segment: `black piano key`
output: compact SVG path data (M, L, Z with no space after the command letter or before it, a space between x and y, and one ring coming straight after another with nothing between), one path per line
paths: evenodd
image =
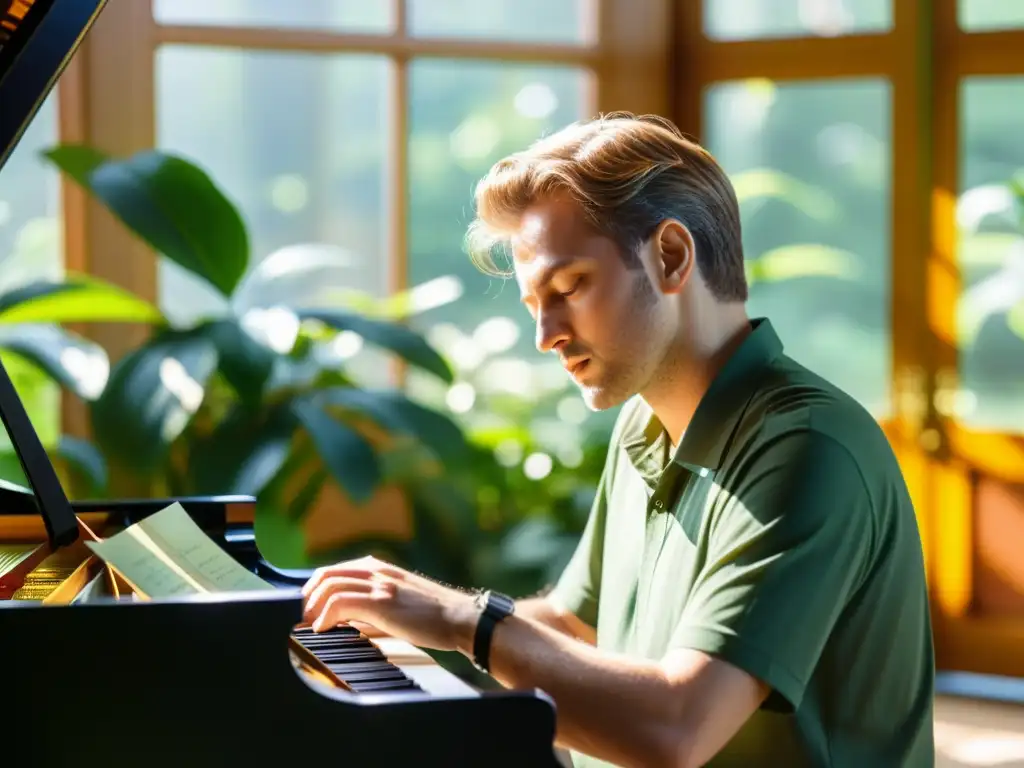
M390 691L419 690L419 686L411 680L402 681L396 680L388 680L377 683L352 683L352 689L357 693L372 693Z
M335 651L313 654L323 662L328 664L357 662L378 660L376 661L386 662L386 656L377 649L362 649L354 651Z
M340 676L347 683L386 681L406 680L408 679L401 670L395 669L390 670L380 670L357 673L352 673L342 669Z
M358 674L366 672L379 672L383 670L396 670L402 672L399 668L388 662L384 663L378 661L374 662L366 662L346 664L327 664L328 668L341 676L352 674Z
M307 627L293 630L293 636L355 692L393 692L422 690L418 684L407 676L400 668L388 661L386 655L364 635L353 627L343 625L318 633Z
M367 639L354 637L346 637L344 638L332 638L328 640L320 640L299 639L300 644L310 649L362 646L363 647L372 647L372 643Z

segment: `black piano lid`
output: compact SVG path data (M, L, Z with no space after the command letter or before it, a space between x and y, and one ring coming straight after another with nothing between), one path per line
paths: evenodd
M0 170L7 159L105 4L107 0L0 0Z
M0 171L16 145L107 0L0 0ZM78 537L77 520L51 463L31 423L6 370L0 362L0 416L34 493L34 500L43 518L51 546L58 547L74 542Z

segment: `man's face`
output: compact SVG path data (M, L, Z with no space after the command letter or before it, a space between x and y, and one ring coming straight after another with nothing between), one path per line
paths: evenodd
M644 389L656 375L675 330L675 316L647 268L629 268L614 240L594 233L571 201L555 200L535 205L526 212L511 243L516 277L522 300L536 323L536 346L542 352L555 352L581 390L587 405L596 411L616 406Z

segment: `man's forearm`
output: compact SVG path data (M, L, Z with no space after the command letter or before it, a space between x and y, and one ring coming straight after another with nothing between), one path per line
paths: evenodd
M519 615L513 615L499 624L494 632L490 654L491 675L510 688L540 688L553 697L558 707L558 741L563 745L624 766L643 766L651 768L674 764L673 750L678 737L673 726L678 704L668 679L657 663L635 661L601 652L546 625ZM472 635L469 631L460 642L460 651L472 657Z
M583 641L592 645L596 644L596 633L593 627L586 624L574 615L558 609L548 597L544 596L516 600L516 615L548 626L571 638Z

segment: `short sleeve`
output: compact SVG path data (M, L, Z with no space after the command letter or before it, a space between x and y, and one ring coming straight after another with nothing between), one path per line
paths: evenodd
M846 449L831 437L811 430L788 433L762 442L723 479L719 500L715 502L706 562L672 638L672 647L697 649L721 657L765 682L774 690L767 706L788 711L798 708L811 675L843 609L864 578L872 557L874 521L871 497L856 461Z
M603 557L604 533L607 514L607 495L608 471L607 466L602 474L587 522L572 556L549 596L552 601L592 627L596 627Z

